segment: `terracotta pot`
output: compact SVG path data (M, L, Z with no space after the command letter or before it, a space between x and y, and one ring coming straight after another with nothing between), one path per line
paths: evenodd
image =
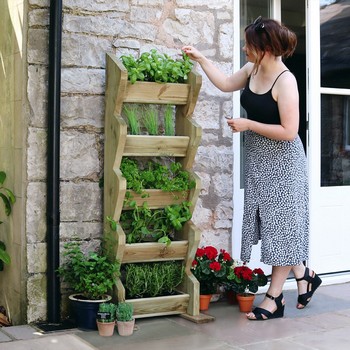
M120 336L129 336L133 334L134 329L135 319L131 320L133 321L118 321L117 319L117 329Z
M102 322L96 321L98 330L100 336L112 336L114 332L115 325L115 321L111 322Z
M237 299L240 311L241 312L247 313L252 311L253 304L255 297L255 295L253 294L237 294Z
M208 310L211 298L212 298L212 294L207 294L209 295L200 295L200 311L203 311Z

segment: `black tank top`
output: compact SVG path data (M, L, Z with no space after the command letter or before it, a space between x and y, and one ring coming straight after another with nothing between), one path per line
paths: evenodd
M263 94L257 94L251 91L249 87L250 77L248 79L245 87L241 95L240 99L242 107L246 110L248 119L267 124L280 124L280 117L277 102L273 98L272 94L272 90L277 80L280 76L280 75L289 70L285 70L278 75L269 91Z

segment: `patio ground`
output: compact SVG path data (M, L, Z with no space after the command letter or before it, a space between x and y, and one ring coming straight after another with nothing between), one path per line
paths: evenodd
M297 294L296 290L288 290L284 293L286 301L285 317L264 322L253 322L246 319L245 315L239 312L237 305L230 305L224 300L211 304L207 313L215 317L215 321L203 324L197 324L178 316L173 316L138 319L136 323L136 329L133 335L129 337L121 337L116 333L111 337L100 337L97 331L83 331L75 329L51 333L42 333L35 326L29 325L0 328L0 350L113 350L117 349L130 350L150 349L155 350L192 350L196 349L207 350L227 350L231 349L242 350L282 350L304 350L308 349L327 350L335 349L340 350L350 349L350 283L335 285L321 286L314 296L312 301L304 311L295 309ZM258 295L256 299L256 304L264 296Z

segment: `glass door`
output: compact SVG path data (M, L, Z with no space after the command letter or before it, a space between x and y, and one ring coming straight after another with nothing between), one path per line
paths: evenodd
M235 9L235 13L239 13L239 17L240 21L235 21L236 24L235 33L240 32L240 41L236 40L235 52L234 69L237 70L246 63L245 54L241 51L244 44L244 28L251 23L259 16L274 18L281 21L287 26L297 33L298 40L298 45L294 55L285 62L287 66L293 73L296 77L298 84L300 99L300 125L299 134L303 142L306 151L307 145L306 80L306 39L305 0L294 0L293 2L286 0L277 0L273 1L269 0L262 1L254 0L241 0ZM232 251L235 258L239 258L241 243L241 229L242 225L244 188L243 181L244 154L243 141L244 133L234 134L234 217L232 243ZM271 267L265 265L260 262L260 244L253 247L251 266L259 266L263 268L268 275L271 271ZM240 106L239 98L241 92L236 92L234 96L234 116L245 116L245 112Z
M350 27L350 0L337 1L333 0L321 0L317 2L309 1L309 36L318 40L310 40L310 74L309 78L310 114L310 211L311 226L310 265L318 271L324 273L332 273L350 270L350 259L348 254L350 242L350 144L350 64L349 55L350 39L349 35Z

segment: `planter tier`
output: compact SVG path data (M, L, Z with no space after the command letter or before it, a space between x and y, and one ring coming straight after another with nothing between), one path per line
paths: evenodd
M195 188L189 191L170 193L155 189L146 190L140 195L130 191L138 206L146 201L151 209L162 208L168 205L180 203L185 200L191 202L191 212L193 212L200 190L200 179L191 169L201 140L202 128L191 119L195 107L201 86L202 80L201 76L193 70L189 75L188 83L183 84L139 82L132 84L128 80L127 70L115 56L107 53L106 60L106 102L105 125L104 180L104 217L111 216L118 223L122 210L130 209L125 205L126 181L120 170L120 165L123 157L175 157L176 161L181 162L183 169L190 172L192 177L195 181ZM133 304L135 318L177 314L183 314L190 317L199 315L199 283L190 271L191 265L200 241L200 232L190 220L184 226L181 231L176 232L174 241L169 245L158 243L144 243L126 244L126 237L122 228L118 224L113 248L116 257L122 264L176 260L182 261L185 268L185 275L176 295L152 298L125 299L125 289L119 277L116 281L115 295L118 301L125 301ZM176 136L127 135L127 125L121 114L124 103L160 104L176 105L175 124ZM148 197L143 198L146 192Z

